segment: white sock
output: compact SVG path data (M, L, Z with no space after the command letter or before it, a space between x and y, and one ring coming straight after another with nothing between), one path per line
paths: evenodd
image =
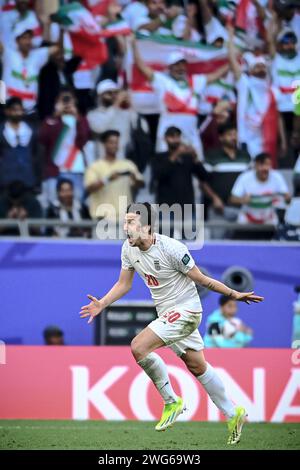
M143 359L137 362L144 370L156 387L158 391L164 400L165 404L173 403L177 400L177 396L174 391L170 382L166 365L159 355L153 352L152 352Z
M198 376L197 378L201 383L209 395L211 399L219 409L220 409L227 419L229 419L234 416L235 412L235 406L233 402L229 399L226 393L225 388L221 380L211 365L207 363L207 368L204 374Z

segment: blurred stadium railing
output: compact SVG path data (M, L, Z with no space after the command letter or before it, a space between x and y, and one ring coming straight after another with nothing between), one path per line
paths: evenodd
M20 237L28 237L33 236L30 231L31 228L37 228L41 229L41 236L46 228L64 227L73 228L87 228L91 229L91 238L96 239L98 238L96 232L98 221L85 220L80 222L71 220L67 221L62 221L58 219L26 219L22 220L12 219L0 219L0 236L5 236L2 232L3 228L11 228L18 229ZM270 232L274 231L274 225L268 224L261 225L253 224L241 224L224 221L208 221L204 223L205 235L205 239L218 238L212 235L213 230L218 229L227 230L231 232L233 231L246 232ZM185 223L190 224L190 228L192 229L192 221L188 221ZM176 231L176 223L174 223L174 228ZM68 238L67 236L60 238Z

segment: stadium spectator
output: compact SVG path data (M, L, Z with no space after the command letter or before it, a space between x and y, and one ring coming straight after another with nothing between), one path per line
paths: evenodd
M207 43L216 47L222 46L224 42L227 38L228 34L225 27L223 26L221 21L215 16L214 17L213 11L209 4L207 0L199 0L199 4L203 22L205 34L205 38Z
M185 6L185 11L187 18L185 33L183 38L195 42L199 42L204 41L204 26L202 21L202 17L198 0L190 0Z
M166 144L164 138L164 134L166 129L171 126L175 126L181 129L185 143L192 145L200 159L203 159L202 146L197 127L197 119L199 99L203 92L207 84L217 80L221 77L228 71L228 66L226 65L207 75L193 75L191 79L188 79L187 72L187 64L185 56L180 52L174 52L169 55L167 62L169 74L154 71L143 61L139 53L135 40L132 41L135 63L137 67L147 80L151 82L152 86L158 95L161 108L161 113L158 126L156 148L157 152L166 150Z
M281 147L284 154L286 146L285 137L283 133L283 129L277 107L277 102L279 94L277 89L273 87L268 77L268 72L266 59L262 56L256 56L249 52L243 56L247 63L248 73L244 73L236 57L233 41L233 29L228 27L230 33L228 45L229 60L237 82L237 88L238 100L237 107L238 139L240 144L247 146L250 156L253 158L260 153L265 152L270 153L274 167L277 167L277 141L280 136Z
M37 15L35 11L30 8L30 0L15 0L15 8L12 8L2 11L0 17L0 42L5 43L7 47L14 49L17 47L15 40L15 29L21 24L27 23L25 24L31 27L30 28L33 32L33 40L32 42L34 47L39 47L42 42L42 28Z
M153 160L153 172L154 184L156 191L156 203L161 204L165 203L170 206L175 203L179 204L183 207L186 203L194 206L195 202L195 197L193 183L193 175L198 179L203 190L207 196L211 198L214 207L218 208L222 207L222 203L220 199L211 188L209 182L209 176L201 162L197 160L196 154L193 148L182 143L182 132L178 128L171 126L165 130L165 138L168 149L166 152L156 154Z
M15 180L9 184L5 192L0 195L0 219L10 219L23 220L27 218L42 218L42 209L38 201L32 193L25 186L23 182L19 180ZM19 235L19 231L17 227L0 226L0 233L3 235ZM40 229L33 227L29 232L33 235L40 235Z
M134 31L139 31L145 34L156 33L160 35L179 38L184 38L187 21L186 17L183 13L182 7L172 4L174 5L167 6L165 0L146 0L147 14L137 15L133 20L131 24Z
M291 347L294 348L298 348L300 339L300 286L298 285L299 286L295 286L295 292L297 295L297 300L295 300L293 304L294 310L293 324L292 331L292 342Z
M44 148L45 159L43 190L43 205L47 206L49 202L54 202L56 199L56 185L58 176L65 177L73 181L76 198L81 200L84 191L83 184L83 175L87 163L83 148L89 138L90 132L87 119L79 114L77 109L76 100L73 93L70 89L66 88L60 92L55 103L55 110L53 116L46 118L41 125L40 134L40 140Z
M251 329L242 322L242 320L236 317L237 311L237 302L226 296L221 295L219 299L219 308L215 310L212 314L208 316L206 326L206 333L204 337L204 343L206 347L229 348L239 348L247 346L253 340L253 333Z
M101 140L104 147L104 157L94 162L86 169L85 176L85 186L89 196L89 206L90 214L93 219L98 219L105 218L115 220L123 217L126 212L127 205L133 202L134 192L140 187L144 185L143 177L139 172L136 166L132 161L125 159L117 159L119 147L120 133L114 130L108 130L101 135Z
M284 220L282 224L280 224L276 233L276 240L293 241L300 241L300 156L296 162L294 176L293 180L294 192L293 196L285 212L284 216Z
M59 45L54 45L47 47L43 47L34 49L32 44L33 34L32 26L25 21L16 24L18 25L13 29L17 45L17 49L12 49L5 44L0 42L0 54L2 54L3 70L3 79L7 88L7 97L18 97L22 99L26 113L33 113L37 104L38 82L38 76L41 69L46 63L51 55L56 54L59 50Z
M50 325L52 326L50 326L46 327L43 332L44 341L45 345L54 346L61 346L65 344L64 341L64 334L62 330L59 327Z
M235 105L236 101L234 77L232 71L229 71L219 79L207 84L203 94L203 97L199 104L199 111L201 115L211 114L213 109L213 105L215 105L222 100L228 100L231 105ZM225 40L227 40L228 34L221 22L213 14L212 8L208 4L207 0L199 0L199 5L202 16L204 27L206 43L212 47L223 49Z
M300 23L299 2L296 0L274 0L273 6L272 13L276 21L277 30L278 32L285 28L289 28L293 30L296 34L298 39L298 49L300 45Z
M127 3L123 9L121 14L122 16L126 21L131 29L132 30L134 30L135 26L136 19L139 18L143 17L147 17L149 11L147 6L146 5L146 0L142 0L140 1L131 1Z
M232 188L237 178L240 174L248 169L250 162L250 157L246 150L238 148L237 143L237 132L235 124L231 123L228 123L218 127L218 131L220 146L206 153L205 158L205 168L210 172L211 178L210 183L212 188L221 200L223 204L223 215L230 220L234 215L232 211L232 208L228 207Z
M27 119L20 123L21 135L27 125L32 131L32 152L33 174L36 179L34 189L38 186L41 170L44 163L44 184L40 199L45 208L50 201L56 201L57 176L70 178L74 182L75 199L79 200L83 193L83 174L87 166L104 156L105 150L98 136L111 128L121 134L117 158L131 159L142 173L152 158L153 149L150 141L156 141L156 150L162 159L168 152L164 131L171 126L176 127L182 132L182 144L195 149L199 159L210 159L221 150L227 154L228 166L238 162L247 148L252 159L262 152L271 153L273 168L278 164L291 169L298 154L295 143L299 138L298 114L291 95L294 87L293 80L298 80L300 15L295 0L257 0L216 3L209 0L190 0L186 6L176 1L157 0L94 2L83 0L76 8L77 16L61 9L50 20L49 9L40 1L1 2L0 39L3 49L1 78L6 82L8 98L21 96ZM217 162L212 173L212 188L220 199L215 206L220 211L209 214L218 217L228 216L228 194L238 173L219 172L221 162ZM235 120L237 114L238 145L229 140L231 131L218 134L218 128ZM39 123L35 112L37 107L42 124L41 137L45 152L44 159L39 158L34 131ZM15 178L11 169L0 171L0 186ZM137 37L138 49L135 42L125 40L131 29L143 34L144 38ZM106 37L95 47L93 34L99 27ZM64 95L70 94L74 107L64 103L61 111L60 89ZM229 47L230 65L216 70L217 64L227 60L227 47ZM192 70L207 70L207 65L215 73L190 75ZM234 45L244 45L245 55L237 57ZM8 151L8 142L1 133L2 145L0 152ZM192 49L180 39L194 42L195 55L191 54ZM93 142L84 115L90 109L87 118L93 133ZM75 28L80 32L76 42L70 30ZM5 158L0 164L12 164L14 160ZM214 186L216 181L223 192L219 195ZM167 68L167 73L155 72L161 68ZM24 184L29 177L23 172ZM157 39L159 34L164 36L163 41ZM230 173L234 180L228 184ZM98 103L95 109L95 99L98 94ZM8 126L6 117L3 130ZM148 183L148 172L144 176ZM66 162L67 153L71 159Z
M54 111L55 101L61 89L67 86L73 89L74 88L73 75L81 61L80 57L75 56L65 61L64 56L61 50L58 50L43 67L40 72L39 78L38 105L38 109L39 117L41 120L52 115Z
M98 101L98 107L88 113L87 117L91 130L98 135L108 130L117 130L120 134L119 148L117 158L122 158L126 157L127 149L131 141L132 135L132 130L137 128L139 121L145 133L149 132L146 120L140 118L137 112L132 108L128 92L120 89L116 82L108 79L100 82L97 87ZM104 149L98 140L99 147L97 151L100 157L103 157Z
M217 102L213 108L212 113L208 114L201 124L200 129L201 138L203 143L204 155L210 150L215 148L220 147L220 143L218 130L219 126L222 126L228 123L233 121L233 108L229 100L225 99Z
M58 179L57 188L57 199L47 208L46 217L49 219L58 219L63 222L72 221L80 223L81 221L90 219L88 210L86 206L75 198L74 191L73 182L65 178ZM47 235L61 237L90 237L90 228L73 227L55 226L55 227L47 229Z
M276 209L282 202L287 203L290 201L290 196L286 182L280 172L272 169L271 156L265 153L261 153L255 159L255 168L241 174L236 180L231 193L230 202L235 205L241 207L238 218L238 222L242 224L252 223L253 224L270 224L276 226L278 222L278 218L276 213ZM273 232L261 232L261 236L268 239L272 236ZM258 236L258 234L253 235Z
M106 62L102 64L100 78L101 81L105 79L111 79L117 82L120 75L122 75L123 58L126 51L126 38L122 34L118 34L111 37L106 38L106 44L108 52L108 58ZM106 15L102 24L103 27L121 29L121 31L130 30L129 26L125 19L121 17L122 7L116 0L111 0L108 4Z
M33 189L40 184L41 171L40 156L38 149L38 142L36 133L34 129L24 121L24 110L22 102L19 98L14 97L7 100L5 107L5 121L0 126L0 190L2 190L18 178L29 189Z
M297 37L294 31L286 29L281 31L277 39L277 53L274 42L271 46L271 53L273 57L272 66L272 77L273 85L277 87L280 91L278 102L278 108L281 115L286 144L290 143L291 135L293 130L294 114L294 105L292 96L294 92L296 81L300 82L300 52L297 51Z

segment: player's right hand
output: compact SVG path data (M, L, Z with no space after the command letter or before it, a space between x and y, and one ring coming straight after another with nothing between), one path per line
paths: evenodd
M84 318L89 317L88 322L88 324L91 323L96 316L101 313L101 312L104 308L102 302L95 297L91 295L87 295L87 297L92 301L87 305L85 305L81 307L80 316L80 318Z

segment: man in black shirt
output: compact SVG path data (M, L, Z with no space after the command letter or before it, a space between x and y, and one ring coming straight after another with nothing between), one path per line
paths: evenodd
M201 188L204 192L212 201L215 208L220 208L222 204L221 200L211 188L209 184L210 176L200 161L198 160L194 149L190 146L185 145L181 140L181 130L176 127L172 126L165 131L165 139L168 146L168 151L156 154L153 160L153 175L156 198L156 203L159 204L167 203L169 205L176 203L181 205L188 204L195 204L195 197L192 177L195 176L200 182Z

